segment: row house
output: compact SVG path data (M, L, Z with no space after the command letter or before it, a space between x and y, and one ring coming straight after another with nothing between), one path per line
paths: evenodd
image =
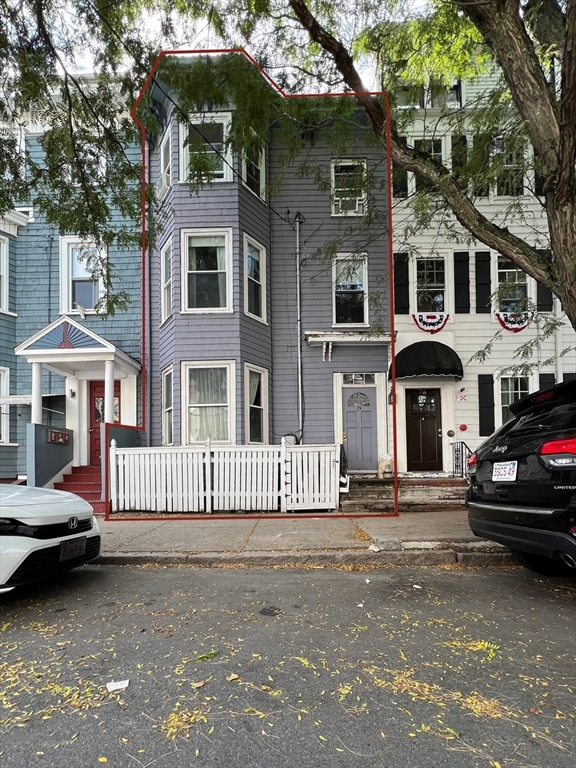
M510 417L508 405L529 392L576 377L576 337L568 321L549 337L536 344L528 361L534 366L528 371L509 369L520 361L515 355L521 346L536 339L550 316L561 321L563 314L559 301L548 290L481 242L471 241L452 215L436 216L428 229L404 236L410 200L415 193L425 192L425 183L414 175L395 167L392 186L393 210L397 400L399 471L404 472L451 472L455 454L460 460ZM492 183L472 180L470 190L481 213L537 248L547 248L547 223L542 201L542 180L532 168L527 148L507 145L498 139L484 149L500 159L500 170ZM457 172L467 154L478 141L469 118L476 99L495 81L496 73L468 82L457 82L444 94L425 90L415 107L413 122L405 132L405 140L411 147L428 149L439 160ZM447 119L452 110L458 113L458 122ZM485 349L487 356L477 356Z

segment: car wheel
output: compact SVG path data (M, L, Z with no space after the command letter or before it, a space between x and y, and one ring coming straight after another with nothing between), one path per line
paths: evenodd
M576 578L576 569L569 566L559 559L555 559L518 550L511 550L518 563L522 565L526 568L540 575L558 577L572 576Z

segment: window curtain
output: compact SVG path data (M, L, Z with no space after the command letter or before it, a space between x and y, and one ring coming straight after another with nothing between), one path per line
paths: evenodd
M263 442L263 419L262 396L261 386L262 380L262 375L255 371L249 371L249 398L250 412L249 416L250 426L250 442Z
M189 438L191 442L203 442L209 439L215 441L225 441L229 440L228 417L228 385L227 368L207 368L205 369L190 369L189 374Z

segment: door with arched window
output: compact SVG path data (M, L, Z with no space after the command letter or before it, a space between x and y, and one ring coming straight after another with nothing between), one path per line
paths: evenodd
M376 470L378 465L377 448L377 423L376 388L364 387L344 387L342 391L343 399L343 422L345 441L349 470L356 471L364 470L371 471Z

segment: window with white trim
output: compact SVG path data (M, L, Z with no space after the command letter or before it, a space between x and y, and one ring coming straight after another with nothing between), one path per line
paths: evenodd
M159 199L162 199L167 193L171 185L171 128L170 125L160 145L159 158L159 177L157 183L157 194Z
M429 154L431 158L441 164L443 163L443 143L442 139L416 139L414 142L414 148L419 151ZM415 174L415 191L418 192L429 190L431 186L429 182L419 175Z
M243 154L242 161L242 175L243 183L255 194L260 198L264 198L265 182L265 160L266 156L264 148L260 149L253 148L248 150Z
M166 319L172 315L172 248L171 241L168 241L162 249L160 258L161 262L161 323L163 323Z
M185 418L183 426L184 437L187 444L203 443L208 440L219 443L232 443L234 436L234 405L235 399L234 362L209 362L205 363L183 363L184 373L183 377Z
M173 445L173 369L170 367L162 372L162 446L168 446Z
M332 216L361 216L365 214L366 200L366 160L352 159L331 160L331 182Z
M60 238L60 313L69 314L88 312L94 312L103 291L102 282L92 276L92 269L97 268L104 256L94 243L87 242L75 237L66 236Z
M416 258L416 310L419 312L446 312L446 286L445 263L444 258Z
M504 138L498 138L494 143L494 161L499 167L496 185L496 196L507 196L516 197L524 194L524 173L523 169L524 161L524 150L522 146L518 147L513 145Z
M369 322L368 311L367 255L344 254L338 255L333 265L333 325L338 326L367 326Z
M501 423L502 425L514 417L510 411L509 407L512 403L529 393L529 381L528 377L502 377L500 380Z
M6 238L0 237L0 311L5 312L9 312L9 243Z
M190 160L196 155L194 159L198 166L193 179L201 183L212 181L232 181L232 155L231 150L227 143L231 114L223 111L223 113L204 113L200 115L191 115L187 122L180 124L180 182L186 182L191 179L190 168Z
M231 263L231 230L183 230L182 235L183 276L182 312L215 312L232 310Z
M250 444L268 444L268 370L246 363L245 368L246 437L246 442Z
M528 310L528 292L527 275L514 264L504 257L499 255L497 264L498 286L498 293L497 297L498 309L503 312L520 312Z
M10 442L10 438L9 431L10 427L9 410L10 406L7 404L0 404L0 444L5 444ZM9 393L9 368L0 368L0 396L8 397Z
M245 234L244 239L245 265L245 313L266 323L266 249L256 241Z

